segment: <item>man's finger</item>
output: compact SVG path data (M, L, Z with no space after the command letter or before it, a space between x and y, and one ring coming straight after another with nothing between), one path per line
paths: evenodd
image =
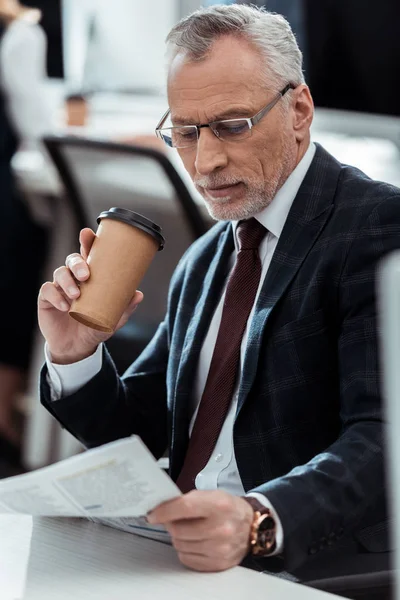
M130 303L118 322L116 329L120 329L125 324L136 309L143 299L143 293L137 290Z
M166 523L186 519L195 519L208 517L215 512L229 510L231 507L231 501L229 495L225 493L217 491L204 491L194 490L180 497L164 503L155 508L148 516L149 523Z
M173 539L172 541L175 549L178 553L195 554L204 556L208 556L210 553L210 542L207 540L185 540Z
M185 519L178 521L173 521L169 523L166 523L166 527L171 536L175 540L196 542L200 542L210 538L210 530L213 532L215 528L210 525L209 520L202 518L197 519Z
M90 274L88 266L86 262L81 255L77 253L73 253L68 256L66 260L66 267L68 267L74 276L78 281L84 281L88 279Z
M207 572L217 572L225 570L231 567L235 565L231 564L225 559L216 560L214 557L211 560L210 557L199 554L178 552L179 559L182 564L190 569L198 571Z
M63 266L58 268L54 271L53 278L54 285L60 289L65 295L68 299L73 300L80 296L80 290L71 272L67 267Z
M236 562L235 544L220 543L216 538L203 541L191 541L173 540L173 545L178 554L195 555L207 558L210 562L217 561L223 561Z
M124 312L122 318L123 320L127 321L142 301L144 296L142 292L138 291L137 290L134 296L130 302L127 308Z
M54 284L49 282L44 283L40 290L38 298L38 302L39 308L55 308L63 312L68 311L70 307L70 303L66 299L60 290L58 290Z
M80 244L80 253L85 260L87 260L90 250L94 241L96 237L95 233L89 228L85 228L81 230L79 238Z
M148 514L147 516L149 523L157 523L161 524L186 519L191 519L200 518L206 516L202 503L199 503L198 500L192 498L193 492L190 492L182 496L161 504Z
M129 304L128 309L136 308L143 300L144 296L142 292L138 290L137 289L130 303Z

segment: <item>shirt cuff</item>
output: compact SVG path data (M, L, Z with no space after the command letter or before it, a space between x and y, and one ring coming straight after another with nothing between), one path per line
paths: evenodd
M80 389L94 377L102 369L102 354L103 344L99 344L94 354L82 360L75 363L64 365L56 364L52 362L51 354L46 342L44 350L46 365L48 370L47 377L47 381L50 387L50 391L52 402L67 396L71 395Z
M253 497L270 510L271 514L275 521L276 525L276 547L274 551L268 556L275 556L282 553L284 549L284 537L283 528L280 520L273 506L263 494L255 492L246 494L247 497Z

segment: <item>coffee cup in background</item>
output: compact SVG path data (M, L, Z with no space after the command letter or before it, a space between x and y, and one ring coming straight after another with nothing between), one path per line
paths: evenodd
M144 275L158 251L164 247L164 240L160 227L148 219L130 210L119 208L112 208L101 213L97 220L99 224L94 242L87 260L90 270L90 279L80 284L80 297L73 301L69 313L76 320L96 330L113 333L122 315L128 306Z
M89 107L87 99L85 96L78 94L74 94L67 97L65 101L66 117L66 122L67 126L72 127L82 127L87 125L89 112Z

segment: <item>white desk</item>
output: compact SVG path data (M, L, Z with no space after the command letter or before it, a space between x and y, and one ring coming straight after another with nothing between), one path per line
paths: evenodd
M64 519L34 518L32 528L25 516L2 516L0 518L0 570L3 558L10 553L21 563L13 571L15 576L13 596L7 596L4 587L0 598L7 600L18 598L21 589L25 586L24 600L70 600L74 598L81 600L131 600L135 598L142 600L153 600L157 598L168 600L220 600L245 600L251 595L270 600L333 600L336 596L277 578L239 567L224 572L211 574L189 571L180 564L172 547L79 519Z

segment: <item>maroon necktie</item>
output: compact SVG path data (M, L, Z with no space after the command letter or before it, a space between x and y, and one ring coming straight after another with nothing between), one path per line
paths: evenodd
M239 365L241 344L247 321L255 300L261 274L261 263L258 250L261 241L266 233L266 229L254 218L239 223L238 232L240 246L235 265L230 275L226 291L221 321L206 383L190 439L183 467L176 483L184 494L194 488L196 476L207 464L214 449L231 403Z

